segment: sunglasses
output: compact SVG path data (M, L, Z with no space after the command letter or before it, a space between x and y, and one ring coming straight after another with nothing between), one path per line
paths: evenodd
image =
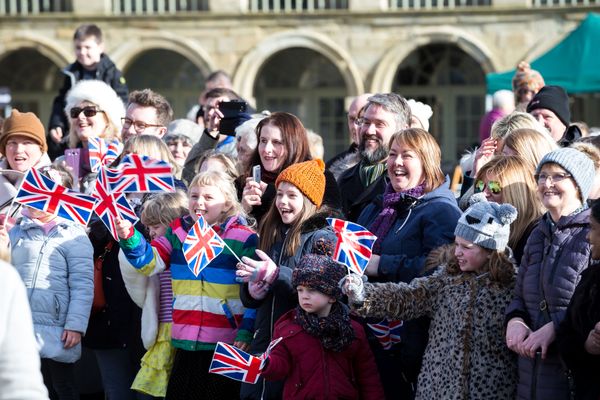
M500 183L496 181L490 181L487 183L487 187L490 192L495 195L501 193L502 189L502 187ZM484 191L486 186L485 182L481 180L477 180L475 183L474 187L475 193L479 193Z
M79 113L83 112L85 117L91 117L95 116L98 112L103 112L103 111L94 106L87 106L82 108L80 107L74 107L70 110L70 114L71 118L76 118L81 114Z

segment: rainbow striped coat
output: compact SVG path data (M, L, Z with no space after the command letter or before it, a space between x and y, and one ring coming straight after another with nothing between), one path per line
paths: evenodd
M230 344L237 340L250 342L256 314L255 310L244 308L240 300L240 284L235 281L235 275L237 259L227 247L196 277L189 268L182 251L182 245L194 221L188 215L172 221L164 236L157 238L150 245L136 229L132 237L120 241L120 245L131 264L140 272L146 275L152 275L161 271L157 266L157 257L161 257L167 267L171 270L174 301L173 308L172 345L177 348L189 351L213 350L219 340ZM212 227L238 257L246 256L254 258L259 236L247 226L243 218L235 216L228 219L220 225Z

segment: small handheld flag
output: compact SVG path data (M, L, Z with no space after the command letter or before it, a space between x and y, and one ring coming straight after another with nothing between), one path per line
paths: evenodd
M35 169L30 169L25 176L21 186L14 200L16 202L84 225L88 223L96 201L92 196L87 195L65 188L44 175Z
M127 154L116 168L111 168L107 169L107 178L113 192L154 192L161 191L174 192L174 181L171 167L167 162L160 160L156 160L146 156L142 156L135 154Z
M129 220L133 224L137 223L138 218L128 202L124 193L112 193L108 187L106 175L106 167L101 167L98 175L93 194L97 201L94 211L105 225L115 240L120 241L116 231L116 217Z
M389 350L393 345L401 342L401 332L403 324L403 321L391 321L384 319L378 323L370 324L368 323L367 325L372 331L382 346L384 350Z
M372 249L377 237L360 225L355 223L334 218L327 218L328 224L332 227L336 234L337 238L337 244L334 252L333 259L347 266L350 271L362 276L372 255Z
M119 155L123 149L123 144L116 139L109 141L107 141L102 138L94 137L90 137L88 140L88 147L90 167L92 172L98 172L101 166L110 165Z
M257 357L249 354L231 345L221 342L217 343L211 364L209 368L209 373L219 374L229 378L247 383L254 384L258 381L259 376L265 365L266 361L273 349L282 339L281 337L272 341L265 352L261 356Z
M264 361L260 358L249 354L231 345L222 342L218 342L214 352L212 360L209 369L209 373L213 373L225 376L231 379L241 381L246 383L255 384L258 380Z
M206 221L202 215L199 215L197 220L190 230L183 244L183 252L189 267L193 274L197 277L204 268L215 258L222 252L225 246L225 242L223 241Z

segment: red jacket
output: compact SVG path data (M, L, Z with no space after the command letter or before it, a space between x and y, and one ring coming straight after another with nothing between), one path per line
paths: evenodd
M341 352L335 352L324 349L318 339L305 332L300 325L294 322L295 310L291 310L282 316L276 323L273 338L283 337L282 341L274 348L269 358L269 362L261 375L267 380L285 380L283 399L339 400L344 399L384 399L384 394L375 362L363 329L359 323L352 321L356 338L348 348Z

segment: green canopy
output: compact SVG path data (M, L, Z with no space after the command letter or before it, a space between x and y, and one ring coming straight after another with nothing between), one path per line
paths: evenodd
M541 73L546 84L562 86L569 93L600 92L600 50L598 46L600 42L600 14L589 13L586 19L573 31L557 45L546 53L531 63L531 67ZM486 75L487 87L487 93L492 94L498 90L505 89L512 90L512 79L515 73L515 69L502 73L491 73Z

